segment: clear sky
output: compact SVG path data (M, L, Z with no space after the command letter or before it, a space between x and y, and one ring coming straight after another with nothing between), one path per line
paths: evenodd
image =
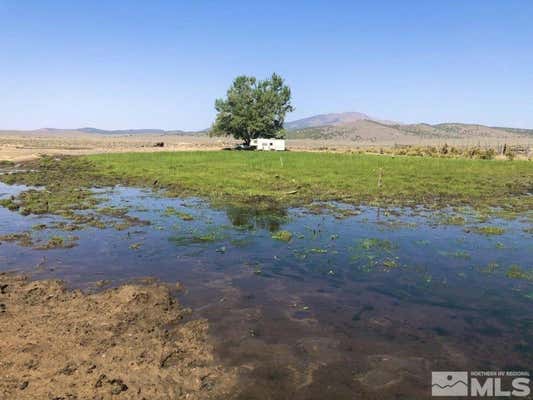
M430 122L457 121L533 128L533 0L500 0L282 1L117 1L0 0L0 129L31 129L45 127L75 127L92 126L110 129L135 128L200 129L210 126L215 114L214 99L223 96L235 75L248 74L263 78L274 72L281 74L292 88L295 111L289 120L327 112L360 111L380 118L406 122Z

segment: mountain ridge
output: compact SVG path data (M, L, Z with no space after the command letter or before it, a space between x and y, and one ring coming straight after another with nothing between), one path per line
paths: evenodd
M404 124L396 122L374 119L363 113L336 113L332 114L323 114L294 121L286 124L286 138L291 139L312 139L331 140L336 139L358 141L398 140L402 138L412 137L443 139L506 138L529 137L533 138L533 129L494 127L473 123L466 123L448 122L435 124L423 123Z
M422 122L408 124L374 118L365 113L359 112L342 112L340 113L325 113L291 121L285 123L285 137L289 139L303 139L365 141L394 140L405 138L468 139L481 138L514 138L518 137L533 138L533 129L515 128L497 126L496 127L473 123L448 122L432 124ZM122 135L126 136L145 135L170 135L197 136L206 135L210 129L196 131L168 130L153 128L123 129L109 130L92 127L83 127L73 129L45 128L24 131L6 130L0 130L0 134L7 132L37 134L42 132L66 135L79 133L87 135Z

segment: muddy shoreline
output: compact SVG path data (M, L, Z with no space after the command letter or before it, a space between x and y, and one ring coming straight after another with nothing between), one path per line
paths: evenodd
M223 368L215 359L213 347L208 338L207 320L190 318L190 310L180 306L168 285L153 283L145 284L129 284L95 293L85 293L79 290L68 290L62 281L54 280L31 281L28 276L9 273L0 273L0 320L2 344L0 348L0 398L5 399L204 399L227 398L234 392L236 378L235 371Z

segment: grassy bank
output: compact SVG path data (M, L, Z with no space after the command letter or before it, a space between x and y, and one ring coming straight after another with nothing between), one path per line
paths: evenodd
M352 203L373 202L392 204L459 205L528 207L532 201L524 195L533 190L533 163L526 161L497 161L408 157L398 157L321 153L204 152L135 153L98 155L86 157L93 164L97 174L107 180L169 187L179 194L201 195L216 200L256 201L265 200L283 204L300 204L318 200L338 200Z
M527 194L533 191L533 163L528 161L505 161L382 156L356 154L308 153L221 152L172 152L104 154L58 160L47 158L29 165L35 171L1 176L0 179L7 182L46 186L49 190L46 195L54 197L56 192L63 192L67 198L84 198L79 188L117 184L168 188L171 193L182 196L195 195L205 197L217 202L251 203L262 206L303 205L313 201L337 200L354 204L367 203L390 205L460 206L471 205L477 208L496 206L522 211L533 209L533 197ZM48 211L55 203L51 197L44 205ZM36 194L34 201L42 201L42 194Z

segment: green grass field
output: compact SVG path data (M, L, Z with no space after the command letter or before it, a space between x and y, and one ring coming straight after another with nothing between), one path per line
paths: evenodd
M476 207L493 206L511 207L515 209L531 209L532 199L526 194L533 191L533 163L528 161L502 161L409 157L395 157L357 154L238 152L221 151L217 152L171 152L104 154L84 157L95 167L93 173L104 181L118 181L134 185L153 185L167 187L177 194L205 196L213 200L248 202L271 202L290 205L302 204L317 200L337 200L353 203L374 203L406 205L421 204L429 206L456 205L468 204Z

